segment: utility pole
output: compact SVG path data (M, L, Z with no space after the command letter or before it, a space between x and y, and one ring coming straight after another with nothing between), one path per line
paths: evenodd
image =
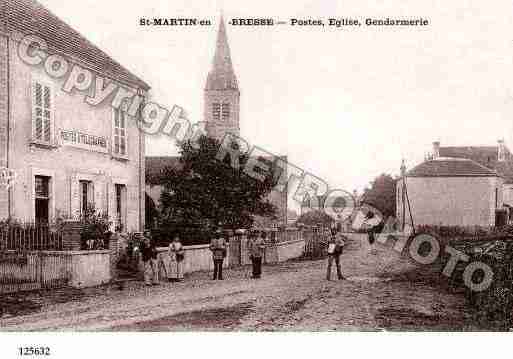
M402 184L402 192L401 190L402 198L402 208L403 210L402 215L403 231L404 231L406 226L405 223L405 219L406 203L407 201L408 207L409 215L412 227L413 233L415 236L415 229L412 212L411 210L411 206L408 195L406 183L406 170L405 161L403 158L401 166Z
M405 180L406 170L405 161L406 160L402 159L401 168L400 166L401 174L401 179L402 183L401 188L401 201L402 209L401 213L402 219L402 229L404 232L405 226L405 212L406 208L405 203Z

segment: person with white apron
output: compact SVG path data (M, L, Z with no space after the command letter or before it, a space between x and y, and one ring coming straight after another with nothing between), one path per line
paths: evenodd
M182 281L183 279L183 265L185 257L185 251L180 241L178 236L175 236L172 242L170 243L168 251L169 259L168 278L169 281L173 282Z

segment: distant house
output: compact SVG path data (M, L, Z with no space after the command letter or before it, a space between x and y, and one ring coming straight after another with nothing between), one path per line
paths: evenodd
M409 222L409 208L415 225L426 225L493 226L496 222L496 212L504 206L504 192L509 190L508 182L512 179L508 176L511 155L502 142L496 147L440 147L438 142L434 142L432 157L405 173L406 193L403 189L403 180L398 180L397 185L397 219L405 218ZM405 198L409 198L409 207L407 202Z
M506 205L513 207L513 156L503 140L499 140L496 146L479 146L441 147L439 142L433 142L433 158L442 157L463 158L472 160L496 172L504 179L503 192L503 200Z

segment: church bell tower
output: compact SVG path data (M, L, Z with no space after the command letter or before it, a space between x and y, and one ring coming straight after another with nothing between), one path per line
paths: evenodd
M240 95L236 76L233 69L228 41L223 17L221 16L217 37L215 53L211 70L208 74L206 85L204 91L204 113L205 129L208 136L222 141L224 137L228 132L238 136L240 135L239 117L240 107L239 105Z

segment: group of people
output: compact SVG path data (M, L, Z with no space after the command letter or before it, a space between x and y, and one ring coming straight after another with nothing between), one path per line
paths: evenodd
M137 249L140 253L143 265L144 277L144 281L147 286L159 285L159 271L158 252L150 232L146 230L142 236L140 245ZM173 241L169 244L168 251L168 255L163 262L165 267L168 281L173 282L178 282L183 280L185 254L185 250L178 236L174 236ZM213 280L223 280L223 269L224 259L227 257L229 233L225 231L217 230L214 233L209 246L212 256L214 267L213 276ZM256 279L260 278L262 273L262 262L264 256L267 234L264 230L260 232L252 232L249 237L248 247L249 253L253 268L252 273L252 277Z
M140 252L143 265L144 277L144 281L147 286L158 285L159 283L159 275L158 252L150 232L146 231L143 236L142 241L138 250ZM168 250L168 260L166 266L167 279L171 282L175 282L183 280L183 262L185 258L185 251L180 241L178 236L175 236L169 245Z
M143 236L139 250L144 268L144 281L147 286L155 285L159 285L159 274L158 253L150 232L146 231ZM168 248L168 255L164 264L166 268L167 278L171 282L178 282L183 280L185 254L185 250L178 236L174 237ZM213 275L213 280L223 280L223 265L228 253L228 243L229 233L218 230L214 232L209 246L212 256L214 266ZM267 233L264 231L254 231L249 234L248 248L249 258L252 263L252 278L257 279L261 278L262 272L262 266L267 240ZM338 280L345 279L341 271L340 257L347 239L337 229L332 229L328 241L328 261L326 279L331 281L331 275L333 263L335 263Z
M267 233L263 231L250 232L248 246L250 259L252 263L252 278L257 279L261 278L262 270L262 263L265 251ZM227 243L228 233L217 230L214 234L209 247L212 253L214 266L213 280L223 280L223 262L227 255Z

